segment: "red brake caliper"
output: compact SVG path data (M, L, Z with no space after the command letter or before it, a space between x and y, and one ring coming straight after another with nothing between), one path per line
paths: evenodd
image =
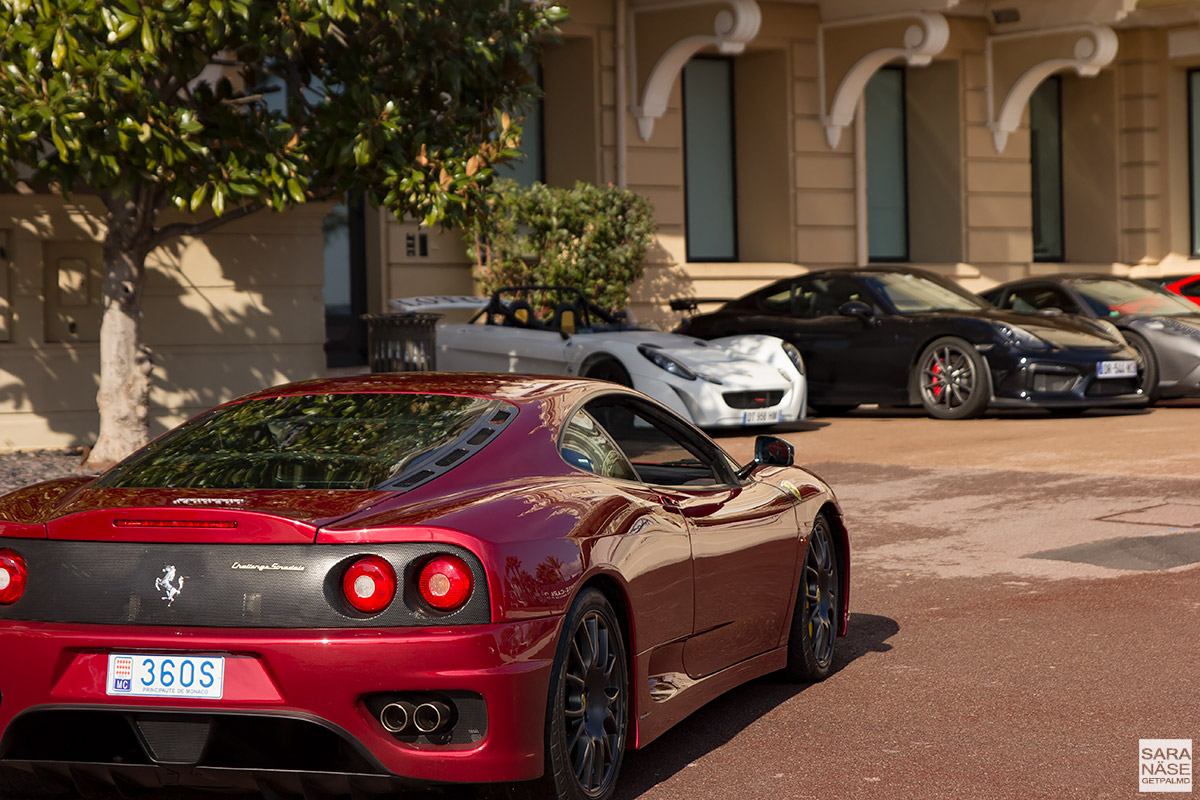
M940 377L940 361L935 359L931 371L934 377L931 389L935 399L940 399L940 396L944 389L942 381Z

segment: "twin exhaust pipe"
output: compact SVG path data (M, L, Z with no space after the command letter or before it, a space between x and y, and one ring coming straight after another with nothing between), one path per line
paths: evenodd
M416 704L403 700L388 703L380 710L379 717L380 722L387 731L394 734L415 733L426 735L435 735L443 732L450 727L452 715L451 708L444 703L436 700L429 700Z

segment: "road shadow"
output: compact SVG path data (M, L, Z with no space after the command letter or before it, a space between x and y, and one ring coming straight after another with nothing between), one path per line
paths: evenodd
M829 426L831 421L823 420L806 419L801 421L787 422L769 426L753 426L713 430L706 431L710 437L717 441L733 438L739 438L759 434L763 434L779 436L790 433L801 433L815 431Z
M627 752L614 800L632 800L681 771L698 759L724 745L749 726L774 709L803 693L808 686L783 682L777 675L769 675L736 688L710 702L642 750ZM874 614L852 613L847 636L838 640L832 673L827 680L836 680L836 674L849 664L868 653L886 653L894 648L888 642L900 629L899 623L891 618Z
M1156 406L1190 407L1186 401L1159 401L1155 406L1117 407L1095 407L1083 409L1047 409L1041 408L987 409L981 419L1066 419L1082 417L1119 417L1142 416L1152 413ZM862 406L856 409L829 415L822 415L815 419L806 420L804 423L825 426L839 419L896 419L929 417L922 407L890 407ZM1200 407L1200 400L1195 404Z

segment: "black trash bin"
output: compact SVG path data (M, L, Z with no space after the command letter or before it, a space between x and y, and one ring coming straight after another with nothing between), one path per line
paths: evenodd
M368 327L368 355L370 372L384 372L431 371L436 370L436 322L442 315L432 313L380 314L366 314L362 316Z

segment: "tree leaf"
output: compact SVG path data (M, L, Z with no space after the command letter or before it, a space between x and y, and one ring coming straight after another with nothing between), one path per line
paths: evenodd
M208 192L208 186L202 183L192 194L190 200L189 205L191 212L196 212L204 202Z
M60 69L65 61L66 55L66 43L64 33L62 27L55 33L52 50L51 62L55 69Z
M299 204L305 202L305 197L303 189L300 183L294 178L289 178L286 183L287 190L293 202Z

